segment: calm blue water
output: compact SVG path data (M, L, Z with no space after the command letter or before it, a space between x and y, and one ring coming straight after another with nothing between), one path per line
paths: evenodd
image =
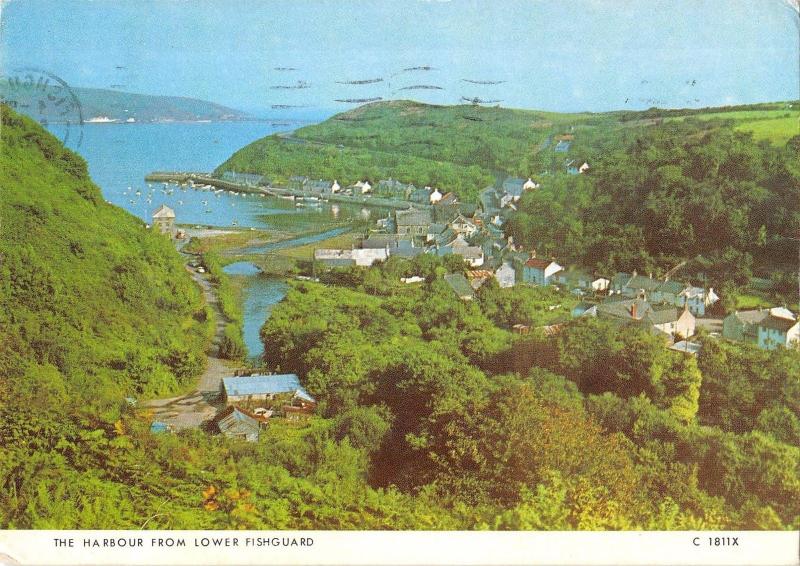
M84 128L82 145L76 150L87 160L92 178L101 188L106 199L148 222L153 211L161 204L166 204L175 210L178 222L226 227L236 222L240 227L272 228L271 218L297 215L297 222L288 226L282 221L280 230L304 232L314 228L315 222L328 227L332 220L375 218L379 212L341 204L297 208L293 202L281 199L239 195L189 189L182 190L174 185L164 190L163 184L155 183L149 188L143 177L154 170L169 170L210 172L237 150L251 142L278 130L266 122L231 122L226 123L186 123L111 125L107 124L86 124ZM233 275L246 277L243 294L244 338L250 357L259 357L263 351L258 332L274 306L283 299L287 290L286 282L264 276L253 264L242 262L225 267L225 271ZM259 247L251 251L267 251L305 244L341 233L347 228L338 228L313 236L307 236ZM57 135L59 126L49 128Z
M236 262L225 267L224 271L230 275L246 277L243 289L243 314L244 326L243 330L244 340L250 358L258 358L263 354L264 348L259 336L260 328L269 317L274 306L285 297L288 287L284 281L262 275L258 267L248 262Z
M118 124L86 124L83 128L83 142L77 150L87 161L92 178L101 188L106 200L129 211L149 223L152 213L163 203L175 210L178 224L288 229L285 222L273 226L269 219L278 216L285 220L285 215L298 215L297 231L313 229L316 222L329 224L332 219L344 220L364 218L366 212L360 206L322 204L316 207L296 207L293 202L282 199L179 188L175 185L165 186L161 183L145 184L144 175L156 170L210 172L240 148L266 135L289 128L272 126L267 122L220 122L216 123ZM60 135L59 126L53 124L49 129L56 135Z

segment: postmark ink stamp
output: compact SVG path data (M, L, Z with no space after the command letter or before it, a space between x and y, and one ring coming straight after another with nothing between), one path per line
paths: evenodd
M72 149L77 149L83 141L83 111L79 98L64 80L50 72L31 67L15 68L10 74L0 78L0 94L2 101L14 109L33 118L45 126L57 124L63 128L62 143Z

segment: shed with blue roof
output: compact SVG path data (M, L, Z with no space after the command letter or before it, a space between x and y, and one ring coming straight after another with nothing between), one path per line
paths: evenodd
M277 374L275 375L257 375L223 378L223 394L226 402L231 403L242 401L273 399L277 395L291 393L303 400L315 402L314 398L303 388L296 374Z

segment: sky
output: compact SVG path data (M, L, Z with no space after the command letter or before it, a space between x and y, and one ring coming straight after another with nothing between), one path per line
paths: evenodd
M296 111L272 106L304 106L308 109L341 110L356 105L335 100L408 98L432 103L457 104L462 97L501 101L502 106L559 111L598 111L660 107L703 107L800 98L800 21L794 0L341 0L6 0L0 16L0 63L5 74L18 67L34 67L54 73L72 86L107 88L149 94L192 96L251 111L267 108L273 115ZM358 85L339 83L379 79L384 81ZM305 83L309 88L277 88ZM413 66L432 69L403 71Z

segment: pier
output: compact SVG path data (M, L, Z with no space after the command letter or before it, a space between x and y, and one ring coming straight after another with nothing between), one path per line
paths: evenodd
M322 201L354 204L369 207L400 209L417 208L431 208L431 205L413 203L408 201L372 196L353 196L338 194L326 194L321 196L310 191L280 187L243 184L217 178L208 173L192 172L153 172L145 176L145 182L156 182L198 185L207 185L217 188L231 191L270 195L276 197L294 197L303 198L311 196L319 197Z

